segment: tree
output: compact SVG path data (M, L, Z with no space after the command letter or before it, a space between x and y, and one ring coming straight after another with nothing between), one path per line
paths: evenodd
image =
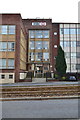
M63 49L62 49L60 45L58 48L58 53L56 59L56 66L55 64L56 71L59 76L60 77L61 77L66 74L66 71L67 67L64 53Z

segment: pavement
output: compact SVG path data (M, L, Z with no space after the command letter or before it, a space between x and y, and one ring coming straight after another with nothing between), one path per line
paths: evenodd
M53 85L51 86L62 85L80 85L80 82L76 81L78 82L72 82L74 81L70 82L71 81L67 82L61 81L59 82L50 82L40 83L26 82L13 83L9 83L8 85L8 83L4 84L0 84L0 86L3 86L1 87L6 86L44 86L47 85L45 86Z

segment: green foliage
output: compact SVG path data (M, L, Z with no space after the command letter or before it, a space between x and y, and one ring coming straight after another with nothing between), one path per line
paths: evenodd
M62 79L63 80L65 80L67 78L63 76Z
M54 74L54 78L58 79L57 78L59 77L58 74Z
M58 48L58 54L56 58L56 63L55 67L58 75L60 76L58 77L61 77L66 74L66 71L67 67L65 57L64 52L61 47L60 45Z

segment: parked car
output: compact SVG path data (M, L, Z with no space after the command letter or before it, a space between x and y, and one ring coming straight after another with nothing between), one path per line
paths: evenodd
M75 76L69 76L69 80L77 80Z

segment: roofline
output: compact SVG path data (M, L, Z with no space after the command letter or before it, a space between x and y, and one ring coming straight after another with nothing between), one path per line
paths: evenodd
M60 23L56 22L51 23L54 24L80 24L80 23L70 22L71 23L67 22L58 22Z

